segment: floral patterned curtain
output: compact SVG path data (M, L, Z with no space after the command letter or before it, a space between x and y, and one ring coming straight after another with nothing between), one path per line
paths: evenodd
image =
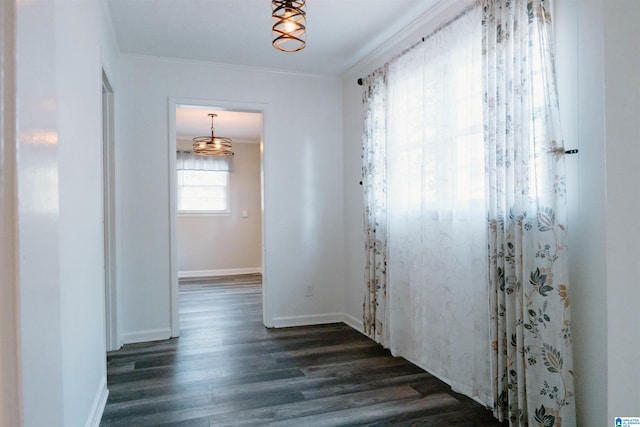
M492 341L491 364L495 416L501 420L508 419L512 425L572 426L576 423L573 379L567 248L566 204L563 143L559 123L559 112L555 80L551 17L545 0L483 0L483 68L485 153L489 249L490 336Z
M365 250L366 254L365 275L366 292L363 307L363 327L366 334L386 347L388 343L387 278L387 222L386 199L386 153L385 149L386 123L386 79L387 67L385 66L364 79L364 97L363 101L365 113L362 141L362 180L364 203Z

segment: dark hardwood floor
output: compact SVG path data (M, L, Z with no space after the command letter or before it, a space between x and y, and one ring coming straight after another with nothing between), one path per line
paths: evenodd
M488 411L470 399L455 393L445 384L402 358L392 357L388 351L344 324L337 324L279 329L265 329L262 324L262 305L260 276L245 276L218 280L184 282L180 286L181 338L149 343L128 345L107 355L109 396L101 426L169 425L174 426L237 426L241 425L328 426L362 425L379 426L500 426Z

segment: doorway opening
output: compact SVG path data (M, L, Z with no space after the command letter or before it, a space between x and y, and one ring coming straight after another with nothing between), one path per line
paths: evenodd
M169 107L170 229L171 263L171 336L179 336L179 281L224 276L262 274L263 312L264 325L268 326L267 281L265 276L263 152L263 107L254 105L241 105L224 102L178 99L169 98ZM210 114L216 114L214 125L216 137L232 138L234 155L229 162L213 161L203 169L203 162L191 162L196 158L192 152L193 138L211 134ZM212 188L216 191L215 201L199 201L201 193L212 194Z

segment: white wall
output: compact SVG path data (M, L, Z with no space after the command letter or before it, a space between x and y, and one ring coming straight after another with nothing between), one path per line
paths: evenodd
M194 277L259 271L262 267L261 188L260 144L256 143L238 143L234 141L233 171L229 173L229 215L177 215L177 246L180 277ZM248 215L243 218L243 211Z
M100 2L33 1L17 3L18 161L18 190L20 306L24 424L28 426L90 425L98 422L107 396L106 383L104 310L104 281L102 248L101 147L101 62L115 58L114 47L107 30Z
M360 183L362 179L361 168L361 130L364 116L361 112L362 87L358 85L356 81L359 76L351 74L346 76L343 80L344 142L344 163L345 231L345 257L346 261L345 276L345 310L347 323L359 331L363 331L362 318L362 306L365 294L364 273L365 260L364 237L364 218L362 188Z
M555 30L556 34L558 86L565 144L566 149L579 149L579 153L565 157L567 169L569 204L569 244L574 362L577 415L578 425L593 426L606 425L607 375L606 325L607 321L606 303L605 192L604 127L603 56L601 11L592 2L564 1L556 3Z
M559 85L565 141L568 148L580 148L579 155L568 157L571 203L570 230L570 262L572 285L572 312L576 382L576 395L579 425L596 426L612 424L614 416L636 416L640 407L640 370L635 356L640 350L638 326L640 322L637 307L640 302L640 264L637 257L640 252L640 228L636 218L640 205L638 190L640 175L636 161L640 153L640 100L640 32L636 24L640 14L640 4L633 0L609 2L590 0L557 2L557 21L556 30Z
M168 97L211 100L255 106L254 110L264 111L264 232L266 256L263 260L268 309L275 325L331 320L335 318L332 313L342 312L342 291L344 284L342 139L342 117L340 105L340 84L338 79L270 72L254 69L193 62L168 61L141 57L122 56L120 95L116 101L119 145L116 152L121 188L118 197L122 221L119 227L119 254L117 263L123 301L122 328L124 341L166 338L170 332L169 208ZM305 297L306 283L315 285L314 297Z
M95 31L104 26L101 5L97 2L79 2L59 1L56 5L56 55L57 123L59 143L58 154L58 178L60 217L60 265L61 295L60 304L62 329L64 421L66 425L81 425L87 422L87 414L95 404L105 404L93 401L106 398L105 328L104 311L105 306L103 241L102 150L102 50L101 32Z
M640 224L638 220L640 209L640 169L637 164L640 157L640 26L640 2L633 0L603 1L604 51L604 80L606 119L605 123L606 151L606 225L607 235L606 250L607 272L606 280L608 382L608 422L619 416L640 416L640 320Z
M59 258L59 230L58 181L56 95L56 67L46 68L37 65L39 61L55 65L55 2L43 3L19 3L17 9L17 104L19 144L18 149L18 190L20 306L22 371L24 423L30 425L44 424L44 416L53 425L63 425L62 352L60 297L61 289Z

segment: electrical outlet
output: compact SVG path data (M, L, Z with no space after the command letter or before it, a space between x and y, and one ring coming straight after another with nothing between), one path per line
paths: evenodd
M305 290L305 295L306 297L310 297L314 295L314 285L312 284L307 284Z

